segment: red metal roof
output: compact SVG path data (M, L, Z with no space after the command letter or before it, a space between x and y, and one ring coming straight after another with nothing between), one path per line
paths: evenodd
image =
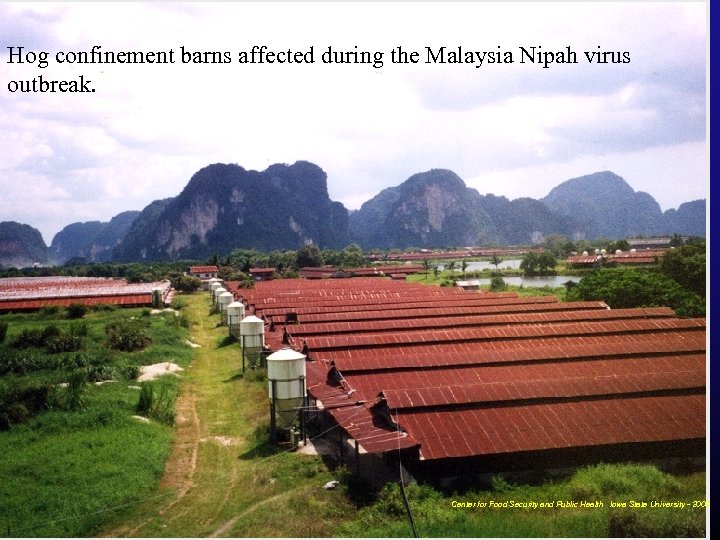
M407 318L388 320L354 321L323 323L301 323L293 326L288 329L294 337L331 334L335 336L348 333L358 334L366 332L399 332L409 330L488 326L496 326L512 324L529 324L586 321L615 320L622 320L642 318L665 318L675 316L674 311L669 308L647 308L641 309L590 310L582 311L563 311L544 313L530 313L491 315L475 315L451 317Z
M521 364L530 372L532 362L560 362L590 359L625 359L644 355L705 354L705 336L699 332L695 334L663 333L654 335L644 340L629 340L623 337L598 340L590 337L570 338L548 342L512 342L504 346L481 344L474 348L458 347L437 348L430 350L416 348L399 351L395 349L393 354L383 354L384 350L363 351L355 355L312 355L318 359L334 363L343 374L364 371L379 375L392 370L405 373L409 371L432 370L436 368L481 365L505 365L515 363ZM388 387L380 385L378 389Z
M705 438L705 395L692 395L625 398L611 398L587 401L575 401L544 404L522 404L515 406L492 408L478 406L461 410L438 410L430 414L422 410L397 413L396 417L401 426L410 433L424 435L419 439L421 456L426 459L454 458L478 455L504 454L517 452L597 446L613 444L675 441Z
M426 460L638 443L698 440L705 437L705 407L706 323L704 319L679 319L667 308L609 310L604 303L559 303L555 297L520 298L515 295L489 295L370 279L328 281L328 287L290 282L238 292L263 315L284 317L291 310L299 315L300 324L287 326L297 347L303 339L311 347L307 381L309 393L322 402L328 412L367 452L386 452L415 447ZM282 334L276 321L276 331L266 335L271 343Z
M135 305L150 305L152 301L152 291L158 287L162 290L163 300L168 301L172 291L169 281L145 283L129 283L122 279L53 276L37 278L0 278L0 311L23 310L37 309L47 305L66 306L75 303L90 305L96 304Z
M218 267L214 265L208 265L206 266L191 266L189 269L190 273L196 274L201 273L218 273Z

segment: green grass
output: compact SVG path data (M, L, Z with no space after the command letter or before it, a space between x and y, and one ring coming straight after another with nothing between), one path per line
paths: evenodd
M190 335L203 348L191 349L183 345L188 333L172 315L152 317L139 310L92 311L85 316L89 332L85 354L101 354L105 322L117 317L138 316L147 323L153 345L138 353L113 352L107 361L118 367L173 361L187 368L181 379L166 377L157 385L179 394L177 419L174 428L160 422L142 423L132 419L140 393L127 378L101 386L87 385L83 410L73 411L58 409L42 412L0 434L0 533L13 537L75 537L88 535L146 537L327 537L340 536L411 537L397 485L387 486L370 506L352 503L362 498L342 471L331 471L320 458L285 451L268 443L268 406L266 381L256 372L241 373L240 346L223 342L228 330L217 324L218 315L207 317L207 295L189 295L184 309L195 322ZM671 476L649 466L600 466L580 470L567 480L515 486L496 480L493 490L442 494L426 486L414 485L407 488L419 532L424 537L513 537L704 536L705 510L609 509L609 500L702 500L705 496L705 475ZM554 509L532 510L453 508L452 500L487 501L492 500L604 500L603 509ZM26 326L43 327L54 314L1 316L10 322L9 333L16 335ZM47 369L28 374L3 377L3 381L32 380L61 381L68 371ZM320 486L333 478L343 480L343 487L330 492Z
M651 465L622 465L598 465L581 469L568 479L561 481L550 481L537 485L510 485L502 481L496 482L494 489L487 491L469 491L461 494L443 495L427 486L411 485L407 491L419 536L440 537L606 537L610 536L705 537L706 512L704 508L650 508L651 501L702 501L705 497L705 475L700 473L676 477L662 472ZM361 511L358 519L341 527L340 534L344 536L407 537L412 534L397 484L384 488L377 502ZM602 501L603 508L559 507L557 501ZM648 508L610 508L611 501L628 503L632 500L648 502ZM507 501L539 503L537 508L509 508L502 504ZM459 507L456 502L469 502L475 506ZM553 503L553 507L540 507L540 502Z
M161 483L145 501L112 518L98 533L104 536L161 537L206 537L214 534L227 537L333 537L339 525L355 516L356 510L341 490L325 491L321 486L335 477L319 457L284 451L268 442L269 412L266 381L259 371L242 372L239 344L226 342L227 327L218 325L219 315L208 316L208 294L188 295L188 313L200 323L192 327L192 340L199 344L191 369L184 374L180 392L175 445L166 464L166 473Z
M16 537L74 537L91 535L118 512L150 496L163 472L163 465L171 447L173 432L171 427L158 422L144 423L132 418L139 396L135 381L129 378L141 365L171 361L187 368L192 358L193 351L183 343L189 332L178 324L173 315L143 316L143 310L91 310L81 321L88 326L81 352L49 354L40 348L17 349L10 344L24 330L55 324L64 331L77 321L66 320L64 310L46 310L36 313L3 315L0 320L8 322L8 336L0 348L0 363L14 354L32 355L37 360L21 373L13 372L3 375L1 391L9 391L15 387L49 385L50 397L46 407L0 433L0 534ZM153 342L144 351L129 353L108 350L104 345L106 323L128 317L141 318ZM86 384L81 388L82 399L74 403L77 411L65 406L68 389L58 385L76 373L78 362L85 374L106 375L116 381L100 385ZM169 387L176 393L179 381L174 377L163 377L161 381L150 383Z

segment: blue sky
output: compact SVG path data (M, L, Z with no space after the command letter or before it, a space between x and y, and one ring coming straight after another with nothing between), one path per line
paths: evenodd
M433 168L449 168L483 194L542 197L563 180L607 169L623 176L634 189L652 194L664 210L707 195L709 183L706 110L706 2L620 2L607 3L548 2L250 3L41 3L0 3L2 62L0 93L0 184L3 190L0 221L13 220L38 227L49 245L55 233L73 221L108 220L123 210L140 210L153 200L178 194L195 171L212 162L236 163L260 171L273 163L314 162L327 171L329 196L353 209L385 187L397 185L413 174ZM96 44L104 51L176 51L175 64L59 64L55 53L89 51ZM95 94L10 93L10 81L31 80L39 76L52 80L91 79ZM427 49L511 52L516 62L483 65L427 63ZM314 51L315 64L239 64L239 53L257 45L276 51ZM549 52L575 50L579 63L543 66L519 62L521 46ZM383 65L322 63L320 57L329 46L336 51L383 52ZM180 48L195 52L230 52L230 64L184 64L178 60ZM49 65L43 69L31 61L9 63L9 47L23 47L23 53L49 52ZM630 63L587 63L583 51L629 52ZM419 53L418 64L391 64L389 51L399 46Z

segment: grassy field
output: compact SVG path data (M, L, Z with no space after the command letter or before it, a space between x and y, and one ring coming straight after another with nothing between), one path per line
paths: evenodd
M106 359L119 377L117 383L84 386L83 406L75 410L54 409L40 412L0 435L0 532L9 536L260 537L412 536L397 485L389 485L365 507L352 502L368 497L361 483L351 481L346 471L330 471L320 458L286 451L268 444L269 415L266 384L262 372L242 372L239 345L227 342L227 328L218 325L218 315L209 315L208 294L183 295L185 320L190 320L190 339L202 346L192 350L184 344L188 332L172 317L148 317L142 310L91 312L82 320L88 324L85 355ZM600 466L581 470L567 480L513 486L498 478L491 489L442 494L426 486L412 485L407 489L420 536L444 537L498 537L705 536L705 510L609 508L610 501L704 501L705 474L670 476L650 466ZM169 396L177 395L173 427L154 418L149 424L132 419L140 392L124 374L134 366L172 360L186 368L180 379L165 376L162 385ZM152 344L143 352L107 354L103 345L105 324L110 320L134 315L149 325ZM457 501L492 501L603 500L604 508L580 509L457 508ZM58 314L1 316L10 323L7 337L0 351L6 351L24 328L42 328L55 319L63 329L72 324ZM67 380L74 369L42 369L23 374L3 373L2 384ZM331 478L343 480L341 488L329 492L320 487Z
M667 475L650 465L599 465L580 470L568 479L554 482L547 481L539 485L509 485L500 478L494 481L493 489L486 491L468 491L461 494L443 495L429 487L415 484L408 487L408 497L419 536L424 537L660 537L704 537L706 523L705 494L705 475L701 473L679 476ZM383 490L376 503L362 510L358 519L344 525L339 532L342 536L387 537L411 537L413 533L397 485L391 485ZM682 509L671 507L652 507L653 501L662 503L689 502L689 506ZM602 502L603 507L580 507L580 501ZM612 502L628 506L610 508ZM630 501L634 501L639 505L633 508Z
M8 323L8 333L0 348L0 411L5 422L5 430L0 433L0 533L9 536L40 536L69 537L91 535L116 509L143 500L157 484L172 442L172 426L157 422L146 423L132 418L140 395L133 378L139 366L170 361L187 367L193 352L184 342L188 333L173 314L149 316L147 309L90 311L80 320L66 320L64 311L3 315L0 321ZM131 353L112 350L105 346L105 325L110 322L128 320L131 316L140 320L152 342L145 350ZM60 335L69 335L70 328L82 335L80 351L49 353L41 346L18 347L19 337L33 330L42 331L49 326L56 326ZM164 387L169 409L178 384L174 377L164 377L167 381L151 384ZM115 381L99 385L92 383L102 380ZM67 382L80 380L76 387Z
M223 536L228 537L274 536L289 537L334 536L340 523L355 516L356 510L341 490L325 491L321 486L333 477L319 457L285 452L268 444L269 413L266 384L261 374L249 371L242 375L240 350L238 344L226 344L227 328L218 326L218 315L208 316L208 295L189 296L188 312L198 324L192 327L193 339L201 345L189 370L185 373L177 407L176 440L166 465L163 480L147 501L110 522L99 533L106 536L191 537Z

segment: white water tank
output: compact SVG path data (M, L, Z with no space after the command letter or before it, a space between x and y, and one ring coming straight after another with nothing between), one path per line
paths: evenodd
M221 287L217 287L213 292L213 305L217 305L217 301L219 296L223 293L228 292L225 288Z
M222 283L218 281L213 282L208 284L208 289L210 290L211 294L218 288L222 287Z
M618 249L616 249L615 252L616 256L617 255L622 253L622 250Z
M157 309L161 309L164 307L163 296L163 288L157 287L152 289L152 306Z
M224 292L218 296L217 303L218 301L218 308L220 312L223 323L225 323L227 319L227 313L226 313L228 305L233 302L234 298L231 292Z
M249 366L253 367L258 364L259 356L264 344L264 324L263 320L251 314L240 321L240 334L241 346L243 350L243 354L248 362Z
M267 357L268 396L275 406L276 418L283 424L289 426L298 418L297 408L302 405L306 394L306 370L305 355L289 348L284 348Z
M231 331L236 328L237 332L230 332L239 336L240 323L244 316L245 307L242 303L237 301L234 301L227 305L227 323L231 330Z

